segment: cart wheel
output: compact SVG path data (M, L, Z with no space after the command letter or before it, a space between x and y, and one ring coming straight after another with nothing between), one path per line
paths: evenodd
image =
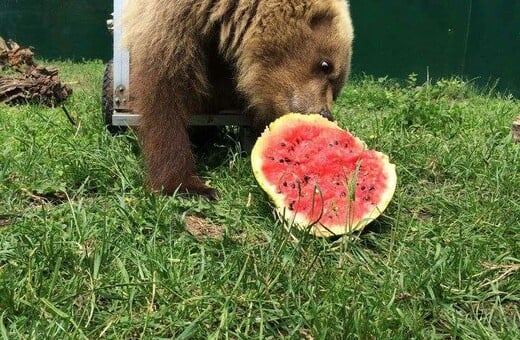
M113 105L113 62L111 59L106 65L104 74L103 78L102 91L102 112L105 125L107 129L111 134L115 134L120 133L126 131L126 127L112 125Z

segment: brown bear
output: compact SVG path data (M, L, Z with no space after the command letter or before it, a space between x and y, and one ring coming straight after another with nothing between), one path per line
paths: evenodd
M170 194L178 190L192 192L214 198L216 192L204 184L195 173L195 161L192 152L187 127L188 115L212 112L219 109L239 106L245 114L249 115L257 131L263 130L266 124L287 112L319 113L332 120L331 107L349 74L352 49L353 31L347 0L127 0L123 16L124 41L130 52L132 109L142 115L138 134L140 139L147 168L147 180L151 189Z

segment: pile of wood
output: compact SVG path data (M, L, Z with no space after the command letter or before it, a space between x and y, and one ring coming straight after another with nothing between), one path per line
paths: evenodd
M39 66L34 60L34 54L30 48L23 48L13 41L6 41L0 37L0 68L14 71L14 75L4 75L0 74L0 103L15 104L38 103L49 106L55 106L62 102L72 93L72 89L61 82L58 76L58 70L55 68Z

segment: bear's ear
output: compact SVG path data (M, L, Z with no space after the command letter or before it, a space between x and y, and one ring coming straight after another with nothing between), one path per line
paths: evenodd
M314 31L316 31L328 26L332 23L333 19L333 15L329 12L320 12L313 15L309 23L310 28Z

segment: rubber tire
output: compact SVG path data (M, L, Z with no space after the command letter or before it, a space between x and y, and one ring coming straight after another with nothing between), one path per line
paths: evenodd
M106 65L103 77L101 102L102 106L102 111L104 123L108 131L112 134L117 134L126 131L126 127L120 126L115 126L112 124L113 108L113 61L109 60Z

